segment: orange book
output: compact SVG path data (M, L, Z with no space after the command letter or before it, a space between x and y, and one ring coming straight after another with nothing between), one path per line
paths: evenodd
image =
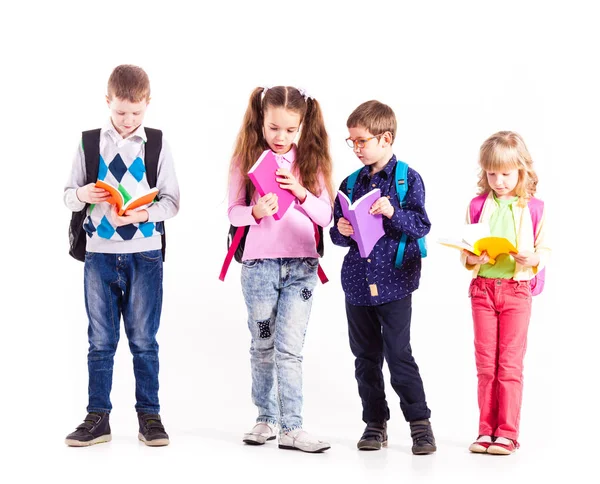
M129 195L121 193L119 189L104 181L98 180L95 185L97 188L101 188L109 192L111 196L106 200L107 202L117 206L118 210L118 215L121 216L128 210L133 210L153 202L158 193L158 188L151 188L151 189L126 200Z

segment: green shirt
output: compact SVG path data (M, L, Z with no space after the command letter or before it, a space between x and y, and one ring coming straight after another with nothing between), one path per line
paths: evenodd
M513 212L513 204L518 200L518 196L508 200L497 199L494 193L493 198L496 205L496 209L492 214L489 222L491 235L497 237L503 237L507 239L516 247L517 242L516 227ZM493 265L488 263L481 266L478 275L487 278L493 278L512 279L515 271L515 262L513 257L508 254L500 254L496 259L496 263Z

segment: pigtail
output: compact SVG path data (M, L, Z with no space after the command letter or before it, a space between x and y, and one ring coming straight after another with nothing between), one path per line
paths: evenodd
M315 195L319 196L321 191L319 178L322 176L327 190L332 201L334 200L334 194L332 178L332 162L329 150L329 141L321 109L319 103L314 98L306 97L306 113L303 120L301 134L298 143L298 151L297 158L300 177L304 186Z
M237 137L234 152L230 164L230 177L234 170L240 170L244 177L247 194L252 198L255 190L254 186L250 181L247 175L248 171L266 148L266 143L262 132L263 120L262 97L264 91L264 87L258 87L252 93L244 117L241 128Z

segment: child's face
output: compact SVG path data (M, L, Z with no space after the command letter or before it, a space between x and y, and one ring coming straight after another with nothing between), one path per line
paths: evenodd
M147 99L137 103L133 103L127 100L122 99L115 96L111 98L107 97L107 102L110 112L111 119L114 127L123 138L126 138L130 135L142 124L147 106L149 101Z
M374 171L378 171L386 165L391 157L390 150L391 145L389 133L380 134L375 136L365 128L359 126L357 127L348 128L349 132L349 139L354 142L354 146L353 150L355 154L364 165L371 167Z
M264 116L263 135L270 149L277 154L283 154L288 152L291 148L293 142L298 132L301 123L300 114L282 107L270 107L265 112Z
M499 199L508 199L512 198L516 195L515 190L519 180L519 169L513 169L511 170L507 170L500 172L486 172L488 183Z

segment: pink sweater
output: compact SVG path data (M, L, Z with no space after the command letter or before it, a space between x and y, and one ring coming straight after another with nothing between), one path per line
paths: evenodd
M243 260L270 258L278 258L319 257L316 250L313 221L324 228L332 221L332 210L331 201L326 187L321 182L321 195L317 197L309 191L304 202L300 203L297 199L290 207L283 218L277 221L271 216L265 217L258 221L252 216L252 209L259 197L256 191L249 207L245 205L246 192L243 177L238 169L234 169L231 174L229 193L229 201L228 216L231 224L235 226L250 226L246 240L244 251ZM294 145L289 152L278 157L280 167L291 171L296 157L296 148Z

